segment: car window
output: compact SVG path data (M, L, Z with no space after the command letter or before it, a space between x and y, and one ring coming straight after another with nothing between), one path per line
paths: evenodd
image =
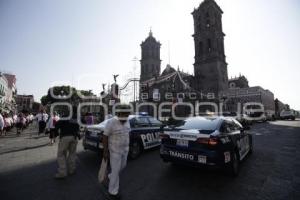
M160 127L162 124L160 121L152 117L150 117L148 118L150 122L152 127Z
M206 130L216 130L219 124L219 120L218 120L215 118L208 118L197 117L193 118L189 118L185 120L181 121L180 121L176 124L174 128L179 129L189 129Z
M233 119L233 121L235 125L236 129L240 130L240 129L244 128L243 127L240 122L235 119Z
M130 121L131 127L136 128L145 127L149 127L150 125L148 119L145 117L138 117L134 118Z
M233 121L229 120L225 120L222 124L221 129L220 131L224 133L229 133L237 131L241 129L241 128L238 124Z

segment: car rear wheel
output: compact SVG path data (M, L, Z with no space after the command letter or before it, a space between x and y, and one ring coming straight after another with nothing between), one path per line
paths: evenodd
M234 177L238 176L239 170L239 162L238 155L236 151L235 150L232 154L232 159L230 165L228 167L228 171L230 175Z
M141 153L142 149L141 145L138 141L134 141L131 145L129 151L129 157L132 159L136 159Z

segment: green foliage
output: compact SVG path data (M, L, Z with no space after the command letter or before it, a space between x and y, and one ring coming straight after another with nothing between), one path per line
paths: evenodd
M42 105L53 104L51 103L60 102L70 102L72 103L77 102L81 100L81 96L94 96L94 95L91 90L86 91L84 90L76 90L76 88L69 86L55 86L53 87L48 89L47 95L42 96L41 101Z

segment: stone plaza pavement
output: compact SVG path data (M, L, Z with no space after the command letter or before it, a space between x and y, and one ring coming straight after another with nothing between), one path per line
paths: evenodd
M239 177L233 178L220 171L210 171L194 168L175 166L169 163L165 163L160 159L158 148L144 152L138 159L129 161L127 167L121 175L121 193L124 200L198 200L202 199L211 200L300 200L300 119L296 121L280 121L254 124L250 130L253 136L254 146L254 152L242 162ZM57 144L50 146L48 136L37 136L37 127L33 124L20 136L16 136L15 132L0 138L0 200L7 200L84 200L90 200L103 199L97 178L101 157L96 153L83 150L81 142L79 142L77 152L77 174L62 181L53 179L57 166L56 160Z
M0 137L0 200L21 199L23 200L28 199L42 200L47 199L51 200L60 199L103 199L101 195L97 178L97 170L91 172L85 168L85 163L81 162L77 158L77 174L62 181L55 180L53 177L56 172L57 165L56 160L57 147L58 141L53 145L49 145L49 138L43 134L39 136L37 134L37 126L33 123L20 136L16 136L16 133L14 129L5 136ZM100 158L96 154L90 153L92 163L86 163L92 165L96 168L99 168L100 164ZM79 141L77 152L79 157L83 150L81 143L81 141Z

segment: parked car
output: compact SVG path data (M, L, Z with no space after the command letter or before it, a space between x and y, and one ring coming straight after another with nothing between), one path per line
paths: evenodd
M233 175L238 175L240 162L250 153L251 153L253 148L252 135L244 129L242 125L236 120L230 117L191 117L172 127L166 127L161 135L161 144L160 155L163 161L178 164L197 166L203 166L220 168L224 168L229 171Z
M294 111L292 110L283 110L280 114L280 119L285 120L289 120L287 119L294 120L295 120L296 116Z
M235 112L223 112L223 116L226 117L231 117L235 119L246 129L251 128L249 127L254 124L253 123L251 116L250 118L247 114L239 114L239 115Z
M150 116L146 115L130 115L128 119L130 124L131 129L129 134L130 136L130 140L129 157L133 159L137 158L141 154L143 150L150 149L158 146L161 144L159 135L162 129L162 123L158 120ZM106 124L109 119L97 125L87 126L83 139L83 145L84 149L88 149L97 152L101 151L103 148L102 140L104 129Z

